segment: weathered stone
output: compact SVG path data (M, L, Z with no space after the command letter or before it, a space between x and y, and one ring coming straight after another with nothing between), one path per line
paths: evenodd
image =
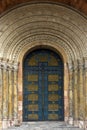
M53 50L60 54L63 59L64 63L64 113L65 115L64 120L66 120L72 124L76 125L82 128L86 128L87 114L87 95L84 91L84 89L87 93L87 73L84 73L84 67L83 57L87 58L87 20L84 16L69 8L62 5L53 4L49 3L26 4L11 10L7 13L2 15L0 18L0 33L1 31L0 40L0 67L3 67L0 70L0 98L1 102L0 107L0 111L1 125L5 128L15 125L22 122L22 118L23 105L22 107L23 99L23 66L24 56L29 52L35 49L39 48L44 48ZM78 67L74 62L82 60L81 61ZM18 62L20 63L20 67L18 69ZM36 129L40 129L39 126L36 126ZM48 129L48 125L47 128L42 127L42 129ZM25 124L23 128L27 127ZM57 127L53 128L57 130ZM61 129L65 129L64 127ZM85 69L86 71L86 66Z

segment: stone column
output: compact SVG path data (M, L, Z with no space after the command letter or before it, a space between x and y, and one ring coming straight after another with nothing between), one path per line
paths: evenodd
M3 89L2 93L3 95L2 99L3 103L3 112L2 110L3 118L3 128L7 128L8 124L8 120L7 122L8 118L8 74L7 61L3 61L3 71L2 69L3 77L2 79L3 83Z
M85 84L84 85L84 90L85 102L85 120L84 118L85 122L85 129L87 129L87 58L85 58L84 61L84 76L85 74L84 81Z
M85 102L84 97L84 81L83 83L84 79L84 75L83 71L84 73L83 68L83 60L80 60L79 63L79 70L78 77L79 79L78 83L79 89L78 87L79 95L78 107L79 113L79 127L82 127L80 128L84 127L84 123L85 109L85 104L84 100Z
M3 77L2 73L2 69L1 60L0 62L0 130L2 127L2 75Z
M15 64L14 67L14 88L13 86L14 92L13 94L14 98L14 107L13 111L14 117L14 123L17 124L18 116L18 64Z
M12 125L13 113L13 101L14 103L13 98L13 87L14 79L13 81L14 77L13 79L14 74L13 76L13 70L12 63L9 63L9 72L8 70L9 76L9 86L8 90L9 94L8 100L8 104L9 110L8 108L9 117L9 121L10 125Z
M73 124L73 63L69 63L69 124Z
M74 126L78 126L78 92L79 88L78 81L78 62L76 61L74 61L74 83L73 96L73 100L74 104L73 102L74 106L74 111L73 109L74 113L73 112L74 115Z

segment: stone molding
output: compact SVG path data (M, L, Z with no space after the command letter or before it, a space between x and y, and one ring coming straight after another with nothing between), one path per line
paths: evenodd
M44 3L40 3L34 4L35 3L27 5L27 4L23 6L23 5L15 9L14 9L1 17L0 20L1 26L0 45L0 49L1 47L0 53L0 57L3 57L12 60L12 59L16 61L17 63L19 60L19 56L25 46L27 47L27 46L33 42L37 41L40 42L47 38L46 42L51 41L50 38L51 37L52 39L56 38L57 44L61 46L64 50L68 57L68 62L72 59L69 57L73 57L73 59L71 60L78 59L79 59L87 56L87 49L86 51L87 45L86 46L87 40L87 22L86 18L85 18L78 13L66 7L58 5L52 5L49 3L42 4ZM63 42L60 44L59 38ZM61 44L64 42L66 44ZM34 10L36 9L37 11ZM78 16L78 20L77 18ZM17 17L17 21L16 19ZM41 38L42 36L42 40Z
M0 59L0 68L2 69L11 70L18 71L18 67L19 63L15 63L14 61L10 61L7 59Z

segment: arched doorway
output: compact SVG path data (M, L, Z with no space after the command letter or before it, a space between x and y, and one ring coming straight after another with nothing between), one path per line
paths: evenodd
M39 50L35 50L30 53L24 58L23 69L23 121L45 121L49 120L54 121L58 120L59 121L63 121L64 119L64 90L63 85L64 71L63 62L60 56L56 53L50 50L46 49L37 49Z

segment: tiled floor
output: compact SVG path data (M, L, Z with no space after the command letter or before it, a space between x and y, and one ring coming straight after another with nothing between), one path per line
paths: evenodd
M5 130L84 130L76 127L74 127L70 125L68 125L64 122L53 122L49 121L51 122L32 122L22 123L22 125L18 127L19 126L9 128Z

